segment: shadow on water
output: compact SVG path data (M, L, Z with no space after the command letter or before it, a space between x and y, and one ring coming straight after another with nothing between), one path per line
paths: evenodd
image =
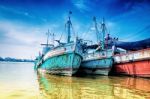
M136 78L126 77L100 76L93 76L75 77L58 76L46 74L38 74L38 78L39 84L40 94L42 98L47 99L122 99L126 98L131 99L149 99L150 97L150 80L148 79Z

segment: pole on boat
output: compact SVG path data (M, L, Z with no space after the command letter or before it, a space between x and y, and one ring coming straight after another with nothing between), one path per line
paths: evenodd
M55 38L54 39L55 35L56 34L52 33L52 42L54 46L54 42Z
M46 44L48 48L49 38L50 35L49 28L47 34L46 32L47 36L47 44Z
M96 17L94 15L93 19L96 32L97 42L100 43L100 39L99 32L97 25Z
M106 29L105 22L104 18L103 18L101 26L102 30L102 49L106 48L105 47L105 34L106 30L105 32Z
M69 12L67 24L67 31L68 33L67 42L68 44L71 40L70 41L71 37L71 25L72 25L71 21L70 16L72 13L70 10Z

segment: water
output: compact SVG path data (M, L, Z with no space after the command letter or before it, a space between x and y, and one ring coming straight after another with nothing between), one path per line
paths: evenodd
M73 77L57 76L45 74L38 74L34 71L33 67L34 63L11 63L1 62L0 65L0 99L150 99L150 79L137 78L127 77L114 77L100 76L80 77Z

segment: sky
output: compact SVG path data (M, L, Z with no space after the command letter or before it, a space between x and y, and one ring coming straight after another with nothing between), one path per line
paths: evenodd
M148 38L150 37L150 0L0 0L0 56L5 57L24 58L33 59L37 56L42 47L41 47L40 43L46 43L46 33L49 29L50 33L55 33L55 39L60 39L64 42L66 38L65 24L67 20L69 11L73 11L71 17L73 28L72 37L77 36L83 39L96 41L96 36L94 27L93 22L93 16L96 16L99 28L103 17L105 18L105 22L107 27L107 31L110 35L114 37L118 37L122 41L136 41ZM50 42L51 44L51 39Z

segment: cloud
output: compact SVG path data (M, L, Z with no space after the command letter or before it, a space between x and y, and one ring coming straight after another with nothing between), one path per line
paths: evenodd
M96 16L98 19L104 17L106 18L106 22L107 28L111 35L116 36L122 38L128 37L129 32L133 38L132 34L136 35L136 31L140 30L139 28L143 27L149 24L150 20L149 18L150 12L149 13L150 5L149 0L92 0L69 0L71 1L65 0L10 0L12 1L6 0L1 0L0 3L0 45L2 48L0 51L0 56L12 55L16 55L16 57L22 57L20 56L29 57L30 55L35 56L41 48L40 43L46 43L46 37L45 33L46 33L48 29L56 35L55 38L60 39L62 32L63 34L62 41L64 42L66 37L66 33L64 25L67 19L68 14L67 10L72 10L73 14L71 18L74 29L74 31L78 36L87 40L91 40L96 41L96 36L95 31L92 25L92 16ZM18 49L20 55L16 54ZM145 37L146 33L143 33ZM137 37L138 40L141 37ZM10 51L11 48L14 51ZM97 22L100 23L101 20Z
M16 24L4 21L5 22L0 21L0 30L2 35L6 35L4 36L6 37L0 36L0 44L1 48L0 52L0 56L7 57L7 56L20 58L24 57L25 58L30 58L32 56L34 57L37 52L38 49L39 51L39 45L37 45L41 42L39 41L42 41L42 37L41 36L39 37L37 32L33 29L26 27L23 26L18 24L18 25ZM35 33L30 33L30 32L34 32Z
M63 22L58 22L60 21L53 23L49 23L41 25L33 25L22 22L19 22L7 20L2 20L1 18L0 23L0 46L2 47L0 51L0 56L7 57L7 55L13 57L21 58L21 54L23 57L30 58L30 56L34 57L39 53L37 52L43 50L40 48L42 48L40 44L42 43L46 43L46 33L48 29L49 29L51 33L55 33L55 39L60 39L62 32L63 34L61 40L61 41L65 42L66 40L66 33L64 29L65 28ZM52 41L50 37L49 43L52 43ZM19 51L19 54L15 54L13 53L18 53ZM12 49L12 51L9 50ZM75 29L76 31L76 26ZM25 48L27 49L24 49ZM24 54L25 53L27 54Z
M89 6L88 5L88 0L72 0L73 5L81 12L90 11L91 10Z
M37 32L34 30L34 27L33 29L28 27L28 26L23 25L18 23L13 23L6 21L0 21L0 27L1 31L6 31L2 33L5 35L5 40L10 41L10 42L11 43L15 42L18 43L18 42L22 44L28 44L33 42L37 39L35 38L31 38L35 36L36 38L35 34ZM30 33L31 32L35 32L35 33ZM13 40L11 41L9 40Z
M6 57L7 55L10 56L20 58L22 58L21 55L24 57L29 58L32 56L33 57L35 57L38 53L39 50L41 50L41 48L40 44L46 42L46 33L48 29L48 28L52 31L58 27L56 24L50 24L52 25L46 24L42 26L30 26L30 27L26 24L21 23L17 23L9 21L2 21L1 19L0 24L0 44L1 48L0 52L0 56Z
M30 59L33 58L31 59L35 59L35 56L37 56L40 49L41 48L34 45L32 47L30 46L20 45L2 44L0 43L1 48L0 52L0 56L5 57L11 57L23 59L28 59L26 58Z

